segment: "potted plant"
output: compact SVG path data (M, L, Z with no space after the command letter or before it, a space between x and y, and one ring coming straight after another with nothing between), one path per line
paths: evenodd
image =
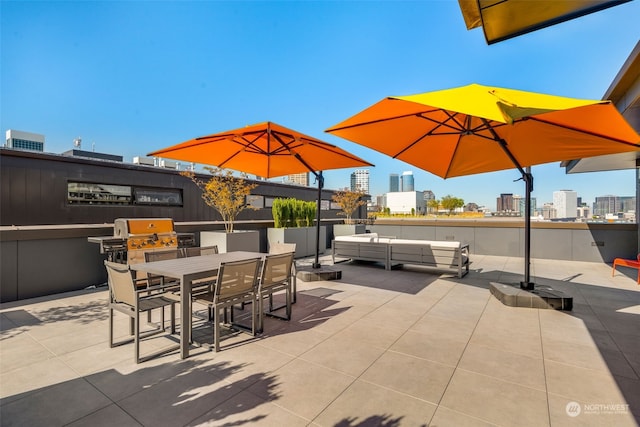
M343 224L336 224L333 226L334 236L360 234L365 233L365 224L356 224L352 217L353 213L360 207L367 203L363 200L365 193L361 191L346 191L337 191L332 196L332 201L339 205L341 210L338 214L346 217Z
M274 227L267 230L267 236L269 245L276 243L296 243L296 257L310 256L315 254L316 244L316 229L314 222L317 207L316 202L311 202L290 198L285 199L280 198L273 200L272 211L274 222ZM320 241L320 251L323 252L326 247L326 231L324 226L321 226Z
M200 246L207 246L217 245L220 252L226 252L244 250L259 252L260 248L259 239L259 232L255 230L234 230L234 221L245 208L256 209L246 203L246 198L257 185L246 181L247 175L234 176L232 171L214 167L204 167L212 176L207 180L200 179L193 171L185 171L180 174L192 180L202 191L202 197L206 204L214 209L221 215L225 228L225 232L200 232Z

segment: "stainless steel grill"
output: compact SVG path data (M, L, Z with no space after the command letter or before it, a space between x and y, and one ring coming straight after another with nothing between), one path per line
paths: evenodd
M111 261L129 264L144 262L144 252L163 250L174 248L195 246L195 237L193 233L176 233L172 218L119 218L114 221L114 237L99 237L89 238L90 242L100 243L100 252L106 254Z

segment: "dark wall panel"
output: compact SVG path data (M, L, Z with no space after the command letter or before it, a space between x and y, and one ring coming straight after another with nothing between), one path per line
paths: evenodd
M0 148L0 177L2 181L0 207L0 225L84 224L111 223L117 218L140 217L171 217L177 222L192 221L217 221L222 219L214 209L206 205L202 199L200 189L189 179L180 175L178 171L115 162L69 157L51 154L27 152ZM156 188L177 189L182 191L183 207L166 206L126 205L121 206L68 204L67 199L67 185L69 181ZM255 180L257 186L251 193L268 197L292 197L313 202L317 199L317 188L282 184ZM240 213L238 220L272 220L271 207L258 210L247 209ZM322 219L337 218L338 210L322 211ZM322 190L322 200L330 200L333 190ZM208 175L200 175L205 180Z

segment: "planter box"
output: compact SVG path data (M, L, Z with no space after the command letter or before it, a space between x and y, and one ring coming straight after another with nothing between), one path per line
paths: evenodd
M298 228L268 228L267 235L269 246L273 243L295 243L296 247L295 258L305 257L315 255L316 247L316 227L302 227ZM326 226L320 226L320 237L319 254L325 253L326 248Z
M339 236L352 235L359 234L363 234L366 232L366 228L365 224L334 224L333 227L333 233L334 237Z
M223 231L204 231L200 233L200 247L217 245L219 253L223 253L235 251L243 251L260 252L260 233L256 230L237 230L231 233L227 233Z

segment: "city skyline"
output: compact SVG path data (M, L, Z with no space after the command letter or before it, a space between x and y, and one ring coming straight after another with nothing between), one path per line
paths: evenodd
M155 150L197 137L270 120L335 145L371 163L370 194L383 194L388 187L389 173L409 170L411 166L324 132L327 128L387 96L408 95L476 83L585 99L600 100L638 41L637 18L640 14L640 2L629 2L493 45L487 45L481 29L467 31L457 2L86 2L3 2L0 26L2 75L0 127L47 135L45 152L61 153L71 149L77 137L97 152L120 155L128 162ZM606 194L635 195L635 170L628 170L567 175L557 162L533 167L534 192L539 205L552 199L553 190L572 188L589 203ZM413 168L415 190L430 189L439 197L449 194L491 208L498 193L524 194L524 186L516 169L445 180ZM327 190L348 186L351 168L323 172ZM260 67L247 66L249 57L268 58Z

